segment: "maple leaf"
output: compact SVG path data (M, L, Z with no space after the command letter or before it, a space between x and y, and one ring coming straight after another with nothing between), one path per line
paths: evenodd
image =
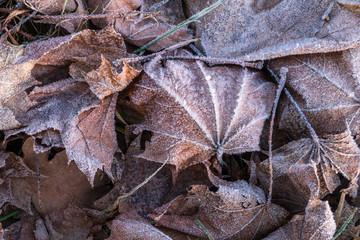
M217 191L213 192L209 190L207 186L201 185L192 186L192 188L187 195L181 195L168 203L155 210L155 214L149 215L155 220L156 224L200 237L206 237L205 233L195 224L195 219L199 220L215 239L251 239L258 238L267 234L283 224L288 216L288 212L282 208L274 204L265 204L266 201L264 192L259 188L249 184L243 180L232 182L227 182L216 177L208 170L210 179L214 185L218 187Z
M80 170L86 174L91 184L97 170L104 167L106 172L111 176L110 167L113 155L117 149L114 121L114 113L117 94L108 97L101 102L89 89L88 85L83 82L77 82L72 79L68 79L49 84L43 87L37 87L29 94L29 98L33 101L34 107L27 112L19 116L18 119L25 127L7 132L8 136L20 132L25 132L30 135L34 135L51 128L59 131L68 156L70 161L74 160Z
M274 175L274 187L273 198L275 202L286 204L292 211L300 211L310 198L323 198L327 193L331 193L341 184L337 173L341 173L346 178L351 181L350 188L346 191L354 198L357 194L357 184L358 170L360 162L360 150L351 135L350 131L348 130L342 133L334 135L329 135L324 138L319 140L319 145L309 138L305 138L291 142L284 146L273 151L273 156L272 160ZM269 187L269 162L266 160L258 165L257 172L258 176L265 189Z
M359 47L347 51L331 53L293 56L271 60L268 64L277 74L282 66L288 68L286 87L288 88L309 122L319 136L325 135L331 133L339 133L346 130L348 124L356 125L357 118L353 119L354 114L359 111L360 101L360 93L359 76L360 65L359 61L360 51ZM305 137L307 132L306 127L303 121L299 121L300 117L298 113L288 101L280 101L279 112L279 128L294 138ZM328 124L323 124L325 120ZM352 120L356 124L351 124Z
M145 129L153 132L151 142L147 144L145 152L138 157L159 162L169 161L169 163L176 166L174 172L175 176L179 170L184 169L190 166L207 160L216 153L220 162L223 153L233 154L242 152L259 150L259 140L263 125L270 111L275 92L275 88L272 83L266 82L261 72L236 66L229 66L207 67L204 62L193 62L167 61L163 67L158 58L145 65L145 71L151 78L144 74L139 81L128 92L130 99L145 111L144 123L137 125L139 129Z
M360 19L358 15L332 0L320 1L315 0L307 1L280 0L274 1L238 2L234 0L230 0L222 6L207 14L196 23L197 36L201 38L201 46L208 57L233 58L244 61L250 61L270 59L290 55L323 52L333 52L355 47L359 39L360 29L356 26L360 25ZM198 12L217 0L206 2L186 0L187 9Z
M321 201L321 200L314 199L309 201L305 211L305 215L296 215L292 218L290 222L283 226L275 232L271 234L263 240L287 239L292 240L301 240L312 239L327 240L332 239L336 229L336 224L328 202Z

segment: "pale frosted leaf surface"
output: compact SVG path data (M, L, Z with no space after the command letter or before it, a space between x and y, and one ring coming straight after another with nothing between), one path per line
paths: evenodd
M349 130L336 135L328 135L320 141L319 147L315 145L311 139L307 138L294 141L284 146L273 151L274 187L273 199L277 202L282 203L290 202L289 208L294 211L299 210L309 198L318 197L322 197L328 192L332 193L340 184L338 173L351 181L348 191L349 195L353 197L357 195L356 191L357 187L356 183L360 160L360 150L351 135ZM264 188L268 187L269 171L268 160L267 160L258 165L258 175L261 183L265 185Z
M122 90L139 74L139 71L133 68L124 61L122 71L121 73L118 73L114 67L112 67L110 63L101 55L101 63L100 67L87 73L83 73L86 81L90 86L90 88L98 97L98 98L103 100L106 96Z
M309 201L305 211L305 215L296 215L285 225L264 239L265 240L275 240L279 239L298 240L307 240L311 239L324 240L331 240L335 232L336 228L336 224L330 206L327 202L315 199Z
M165 61L163 67L160 60L156 59L145 65L145 71L152 79L143 74L141 79L128 93L131 100L145 110L145 120L143 124L137 126L141 129L147 129L154 133L152 141L147 146L146 151L140 156L153 161L163 162L167 159L179 169L207 160L217 153L220 159L223 153L239 153L259 150L259 140L265 120L269 114L274 96L275 88L273 84L265 81L264 75L258 71L236 66L226 66L208 67L202 62Z
M292 92L292 94L314 129L319 136L325 135L331 133L338 133L345 130L346 126L345 120L350 123L355 112L359 109L360 103L360 87L359 74L360 70L359 55L360 49L356 48L347 51L322 54L304 55L292 56L269 61L270 66L277 74L283 66L288 68L286 87ZM279 107L280 117L279 127L292 136L299 136L306 131L304 125L299 124L299 117L296 111L286 102ZM323 124L325 120L328 124Z
M355 47L360 37L360 29L356 26L360 25L360 16L332 0L319 1L315 0L309 1L305 0L247 1L239 2L235 0L230 0L206 15L197 22L197 36L201 38L201 45L207 56L232 58L249 61L271 59L289 55L337 51ZM187 8L193 14L215 2L215 0L207 2L186 0Z
M80 170L86 174L91 184L97 169L105 169L109 174L110 164L117 147L114 125L114 111L116 99L116 94L108 97L104 101L100 102L95 95L91 93L87 84L83 82L77 82L72 79L65 79L42 87L36 88L29 95L34 104L33 108L27 112L21 115L18 119L25 127L17 130L8 131L8 135L20 132L24 132L30 135L34 135L51 128L59 131L61 135L63 143L66 149L69 160L74 160Z
M136 239L141 240L151 239L158 240L170 240L172 239L159 230L153 226L147 221L137 214L135 210L127 208L125 209L119 209L125 211L122 213L109 223L108 224L111 231L111 236L106 240L115 240L119 239L130 240Z
M0 121L0 130L6 130L20 126L19 122L16 120L15 115L26 110L29 106L24 90L39 83L31 77L31 71L35 64L35 60L20 64L14 64L23 54L24 48L1 43L0 46L1 50L0 55L0 112L1 116Z
M206 238L205 234L196 224L193 220L198 219L211 234L216 239L250 239L259 238L265 236L283 224L288 216L288 212L275 204L265 205L266 200L265 195L261 189L255 186L249 184L244 180L233 182L228 182L218 179L214 176L209 177L218 190L214 192L209 190L207 186L201 185L194 185L187 195L181 195L170 202L155 210L155 214L150 215L157 224L165 227L174 229L189 234Z

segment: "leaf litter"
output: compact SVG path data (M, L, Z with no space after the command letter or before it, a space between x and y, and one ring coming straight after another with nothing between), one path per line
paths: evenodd
M195 239L199 238L234 239L357 239L359 232L358 196L360 111L359 104L360 57L359 2L350 0L304 1L281 0L273 1L176 1L136 0L100 1L96 0L42 1L21 0L15 5L0 3L1 13L9 14L3 20L0 60L0 141L0 215L10 217L0 223L0 239ZM61 34L30 43L22 39L32 40L41 30L30 29L25 22L53 25ZM178 28L175 32L151 45L154 39ZM10 42L24 44L15 48ZM7 28L19 23L18 28Z

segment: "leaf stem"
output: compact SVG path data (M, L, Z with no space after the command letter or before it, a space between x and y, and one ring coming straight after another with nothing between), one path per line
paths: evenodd
M280 73L280 80L276 93L272 110L271 118L270 123L269 138L268 142L269 148L269 159L268 157L269 163L269 171L270 175L269 178L270 178L268 199L267 200L267 204L270 204L271 202L273 186L273 177L272 156L272 140L273 130L275 118L276 111L280 97L281 93L284 88L286 80L286 74L289 70L286 68L281 68Z

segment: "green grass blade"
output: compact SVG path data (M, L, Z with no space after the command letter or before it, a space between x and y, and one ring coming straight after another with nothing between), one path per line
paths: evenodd
M147 49L148 47L165 38L172 34L178 30L182 28L188 24L195 21L206 14L225 2L229 0L219 0L219 1L197 13L192 16L186 20L182 22L173 28L169 30L163 34L159 36L153 40L131 53L136 54Z
M8 219L12 217L18 213L24 210L21 209L19 209L7 215L0 218L0 221L3 221Z
M204 233L205 233L209 240L214 240L214 238L211 234L200 221L201 220L195 219L194 221Z
M354 216L358 209L355 209L350 215L341 227L337 233L333 236L332 240L334 240L338 237L340 236L347 226L351 220Z

